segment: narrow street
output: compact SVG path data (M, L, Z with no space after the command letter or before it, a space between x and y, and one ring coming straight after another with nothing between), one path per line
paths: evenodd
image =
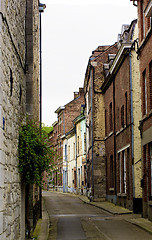
M86 239L95 240L99 239L104 240L144 240L148 240L152 239L152 235L132 224L127 221L126 220L132 216L130 214L124 215L115 216L108 213L96 207L82 202L77 196L68 194L64 194L55 192L44 192L43 195L45 202L46 208L48 212L50 220L50 227L49 240L61 240Z

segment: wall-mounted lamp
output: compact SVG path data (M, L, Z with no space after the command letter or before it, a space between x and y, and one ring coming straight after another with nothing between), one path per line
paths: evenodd
M46 5L41 3L39 3L39 12L44 12L44 10L46 7Z

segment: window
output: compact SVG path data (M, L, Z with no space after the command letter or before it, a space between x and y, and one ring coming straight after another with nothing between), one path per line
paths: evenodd
M122 105L121 110L121 127L124 128L124 105Z
M84 131L84 153L86 153L86 133Z
M75 143L73 143L73 159L75 159Z
M19 97L19 104L21 104L22 96L22 88L20 84Z
M146 75L146 71L144 71L143 74L143 84L142 88L143 92L143 115L147 114L147 86Z
M150 105L150 109L152 109L152 60L149 65L149 95Z
M118 153L118 157L119 169L119 189L120 193L126 193L127 189L126 178L127 173L126 172L126 156L125 151L121 151L123 152Z
M107 110L105 110L105 135L107 135Z
M125 115L126 119L126 127L128 123L127 122L127 113L128 109L127 100L127 91L125 94L125 113L126 117Z
M150 178L151 186L151 198L152 196L152 141L149 145L150 159L151 173L151 180Z
M67 161L67 145L65 145L65 161Z
M111 179L110 183L110 187L113 188L114 186L114 172L113 168L114 170L113 165L113 155L111 155L110 158L110 181Z
M13 76L11 68L10 70L10 96L12 96L13 90Z
M127 184L127 191L128 199L130 199L131 198L130 193L130 183L131 181L130 174L129 170L130 172L129 165L130 160L129 162L130 156L129 158L130 154L129 156L130 152L130 148L127 148L127 153L126 166L126 170Z
M68 147L68 161L72 160L70 158L70 144Z
M61 142L60 143L60 157L62 155Z
M145 39L145 22L144 9L144 0L142 0L141 5L141 21L142 25L141 32L141 39L142 37L141 41L144 37Z
M117 118L116 125L119 130L120 125L119 124L120 119L118 118L120 117L119 114L119 107L117 107L116 114L116 120Z
M121 158L120 153L118 153L118 157L119 167L119 184L120 188L119 186L119 192L121 193L122 192L121 187Z
M147 152L146 145L144 145L143 148L143 175L144 189L143 199L146 203L147 201L147 181L148 183L147 174Z
M80 168L78 168L78 187L80 187Z
M122 176L123 186L122 184L123 189L123 193L126 193L126 160L125 151L123 151L122 154Z
M77 148L78 146L77 152L79 156L79 137L78 135L77 142Z
M109 106L109 119L110 127L110 131L114 130L113 129L113 125L112 112L112 101Z

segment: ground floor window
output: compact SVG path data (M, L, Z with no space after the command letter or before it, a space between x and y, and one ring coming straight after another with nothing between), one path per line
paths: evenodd
M110 183L110 187L113 188L114 186L114 173L113 160L113 155L111 155L110 158L110 176L111 174L110 181L111 179Z
M127 164L129 153L128 155L129 151L129 148L126 149L120 152L118 152L118 167L119 171L118 178L118 185L119 193L127 193L127 165L129 164Z
M150 161L150 168L151 170L150 175L151 189L151 199L152 197L152 141L149 145Z

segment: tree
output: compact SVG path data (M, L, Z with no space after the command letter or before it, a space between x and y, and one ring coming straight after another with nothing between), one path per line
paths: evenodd
M18 154L19 162L18 166L22 179L23 180L24 180L26 184L35 184L39 186L42 186L42 181L43 177L42 173L45 171L49 173L53 165L53 161L54 151L53 149L50 149L48 135L44 129L40 129L35 122L28 120L27 119L26 124L21 125L19 132L19 149L18 147L19 155Z

